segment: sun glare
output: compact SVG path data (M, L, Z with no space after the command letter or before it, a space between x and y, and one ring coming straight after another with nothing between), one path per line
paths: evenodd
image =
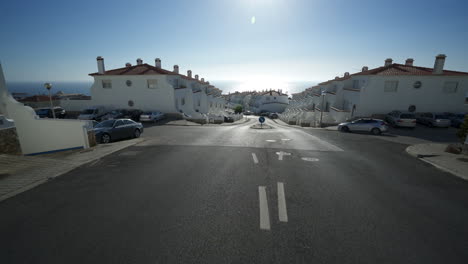
M255 24L256 22L256 17L254 16L252 16L251 20L251 24Z

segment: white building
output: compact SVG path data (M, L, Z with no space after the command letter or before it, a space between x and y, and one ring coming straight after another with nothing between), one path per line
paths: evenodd
M393 63L392 59L386 59L383 66L373 69L363 66L362 71L352 74L346 73L341 77L337 77L307 89L301 93L293 95L294 101L286 112L291 112L289 116L294 122L299 123L301 118L291 113L294 112L312 112L310 122L318 121L318 116L321 110L324 123L338 123L354 117L378 115L383 115L393 110L416 112L468 112L468 72L453 71L444 69L446 55L437 55L433 68L414 66L414 59L407 59L405 64Z
M268 91L259 92L255 91L237 92L227 95L227 99L229 107L233 108L238 105L242 105L245 110L251 111L255 113L270 112L282 113L289 104L289 99L287 94L283 94L281 90L270 90Z
M174 65L173 71L169 71L162 68L160 59L155 59L155 66L144 63L141 59L137 59L137 64L132 66L129 62L122 68L105 71L104 60L102 57L97 57L98 72L90 74L94 79L94 83L91 88L92 104L112 108L129 108L140 109L144 111L161 111L170 114L183 113L195 118L201 118L203 114L217 113L224 109L224 102L220 96L220 90L206 82L203 79L199 80L197 75L192 78L190 69L187 73L187 76L179 74L179 65ZM218 101L217 107L209 107L209 101L206 97L211 94Z

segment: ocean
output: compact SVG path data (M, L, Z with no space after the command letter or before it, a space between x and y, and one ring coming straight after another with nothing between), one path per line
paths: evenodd
M223 94L232 93L236 91L251 90L260 90L273 88L274 89L281 89L289 94L300 92L307 88L316 84L316 82L289 82L276 85L270 85L270 87L264 87L252 85L245 85L245 82L237 81L211 81L210 83L223 90ZM29 95L35 95L48 94L43 82L7 82L7 86L10 93L25 93ZM84 82L51 82L52 86L52 93L54 94L60 91L67 93L79 93L87 95L90 95L90 88L92 85L92 81L87 82L83 81Z

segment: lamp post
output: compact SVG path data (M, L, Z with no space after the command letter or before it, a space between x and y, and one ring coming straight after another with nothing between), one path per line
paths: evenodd
M53 86L49 83L46 83L45 82L44 87L48 90L49 94L50 107L52 112L53 118L54 119L56 118L55 113L53 106L51 95L51 91L50 91L52 87Z
M319 126L322 127L323 110L324 99L326 94L327 93L323 91L321 94L322 99L321 103L320 114L320 121Z

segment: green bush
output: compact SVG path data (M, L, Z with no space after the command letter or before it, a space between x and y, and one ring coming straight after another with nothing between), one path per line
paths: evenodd
M464 142L465 142L468 132L468 115L465 115L464 121L461 125L459 131L458 129L457 135L463 143Z
M234 112L237 114L239 114L243 112L243 107L241 105L237 105L234 109Z

